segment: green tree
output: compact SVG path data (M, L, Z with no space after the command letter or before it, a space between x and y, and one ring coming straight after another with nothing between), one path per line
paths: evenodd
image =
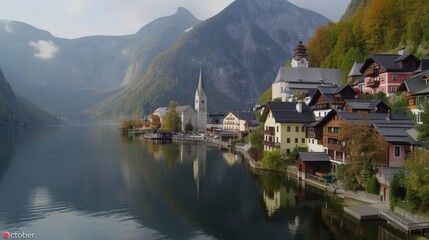
M257 104L261 104L263 103L270 102L272 97L272 89L271 87L265 91L260 97L257 102Z
M284 165L284 161L281 159L281 155L279 151L265 151L263 156L262 159L262 165L266 167L273 170L277 170L281 169Z
M178 132L181 130L180 127L180 118L179 114L175 110L178 105L178 103L173 100L172 99L169 103L169 110L166 114L164 118L164 125L163 129L169 131Z
M417 125L416 129L420 132L419 137L419 139L427 143L429 138L429 102L424 102L426 103L422 104L422 109L423 111L420 116L422 124Z
M191 132L193 131L193 127L191 123L189 122L185 125L185 129L184 130L186 133Z
M380 186L378 181L374 174L370 179L367 184L367 188L366 189L367 193L375 194L379 194L380 192Z
M427 212L429 208L429 151L425 149L421 149L417 148L411 153L410 157L406 160L405 167L407 174L405 183L407 191L406 198L410 204L413 209L421 211Z
M263 147L264 131L264 124L262 123L256 127L255 130L252 131L249 136L249 140L251 145L256 147L257 148L261 148Z
M404 171L401 170L398 174L395 174L391 183L390 184L390 200L394 203L395 203L399 200L405 200L406 194L405 180L405 176Z

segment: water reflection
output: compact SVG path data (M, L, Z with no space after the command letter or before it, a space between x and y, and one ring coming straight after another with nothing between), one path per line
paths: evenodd
M28 130L24 133L14 135L8 146L15 150L8 153L7 169L0 178L0 226L10 229L33 231L42 239L53 239L59 236L63 239L194 239L201 238L232 239L376 239L389 233L395 236L396 232L382 224L357 224L343 216L341 205L336 197L314 187L301 185L286 175L278 175L270 173L251 173L239 154L209 146L189 144L159 144L140 138L120 137L114 128L99 126L77 126Z

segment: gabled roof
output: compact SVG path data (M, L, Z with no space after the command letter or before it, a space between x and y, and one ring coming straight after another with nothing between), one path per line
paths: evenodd
M274 83L279 82L287 82L302 83L325 84L332 84L334 83L339 84L342 79L342 69L318 68L299 68L285 67L281 67L275 79Z
M188 109L192 109L193 111L193 108L189 105L185 105L181 106L177 106L175 110L176 112L180 114L181 113L187 111Z
M370 122L387 142L404 143L415 144L415 141L408 135L407 130L414 127L414 123L407 115L403 114L381 113L366 113L366 114L351 112L343 112L335 110L332 110L319 122L324 125L330 120L338 113L344 121L353 122L366 120Z
M330 160L330 159L329 155L324 152L299 152L296 159L301 158L302 161L307 162L329 162Z
M420 73L414 76L403 81L403 82L398 89L398 91L407 91L412 95L429 94L429 85L426 85L426 81L422 79L425 78L429 78L429 70Z
M159 112L159 116L162 118L164 117L166 113L169 109L168 107L161 107L157 108L154 112Z
M308 107L305 103L302 103L302 112L300 113L298 112L296 107L297 103L289 102L269 102L266 106L263 113L261 118L261 122L265 122L266 119L270 111L271 111L276 122L281 123L310 123L314 121L314 116L312 111Z
M392 181L394 177L394 175L398 174L401 168L395 167L381 167L377 170L385 177L385 179L389 184L389 186Z
M354 99L347 99L346 98L345 103L353 109L356 110L372 110L377 107L381 104L388 106L381 101L383 100L372 100Z
M354 62L354 64L351 69L348 75L348 77L357 76L363 76L363 73L360 72L360 70L363 65L363 63L360 63Z
M334 99L334 95L342 92L348 90L355 93L356 95L356 91L353 88L348 85L346 86L321 86L317 87L316 91L312 97L308 105L310 106L315 104L320 96L323 95L327 100L331 100Z
M220 112L218 113L212 113L207 115L207 123L210 124L222 124L222 121L225 116L225 113Z
M429 58L427 57L425 58L423 58L419 60L419 65L416 71L415 70L415 74L417 74L424 71L429 70Z
M402 69L399 64L396 64L409 58L411 58L416 61L418 60L414 55L410 54L401 55L395 54L374 54L366 60L360 69L360 72L364 73L363 72L374 62L376 62L389 71L397 71L401 73Z

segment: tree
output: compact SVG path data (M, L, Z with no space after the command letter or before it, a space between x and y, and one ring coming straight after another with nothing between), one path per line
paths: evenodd
M178 105L178 103L173 100L172 99L169 103L169 110L166 114L164 118L164 125L163 129L168 131L172 131L177 132L181 130L180 127L180 118L179 114L175 110Z
M262 123L256 127L250 134L249 139L251 145L256 147L257 148L261 148L263 147L262 143L264 138L264 124Z
M279 151L266 151L265 150L264 155L262 158L262 164L266 167L273 170L279 170L284 164L282 158L281 160L281 155Z
M345 143L343 150L347 156L347 160L350 162L349 166L345 171L346 173L344 177L346 181L353 183L355 181L349 178L354 178L361 188L365 188L368 181L375 172L376 166L382 166L387 164L387 151L388 147L387 143L373 127L369 120L364 115L362 121L354 121L351 123L346 123L342 126L339 138L340 143Z
M192 132L193 131L193 127L191 123L189 121L185 126L185 127L184 131L187 132Z
M419 140L421 140L425 142L428 142L429 136L429 102L426 102L421 105L423 111L420 116L422 124L418 125L417 125L416 129L420 132L419 136Z
M407 190L406 194L406 198L410 204L413 209L422 211L426 212L429 208L429 151L425 149L420 149L416 148L418 149L414 149L410 156L407 160L405 164L405 168L407 173L405 184Z
M380 192L380 186L378 181L374 174L368 182L367 187L366 189L367 193L375 194L379 194Z
M404 171L401 170L399 173L395 174L391 183L390 184L390 200L394 203L395 203L399 200L405 200L406 194L405 180L405 176Z

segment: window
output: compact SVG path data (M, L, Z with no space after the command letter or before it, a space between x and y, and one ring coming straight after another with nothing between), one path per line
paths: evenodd
M303 132L305 132L305 127L303 125L301 128L302 133Z
M290 143L290 138L287 138L287 143Z
M286 149L287 154L290 154L290 149Z
M397 75L392 75L392 80L396 81L397 79Z
M396 87L392 87L391 90L391 92L396 92Z
M394 148L395 152L395 157L399 157L400 155L400 146L395 146L395 150Z
M287 126L287 132L290 132L290 126Z
M277 125L277 129L276 127L277 130L277 134L279 131L279 127Z
M302 141L300 142L305 143L305 138L302 138Z
M298 143L298 138L295 138L295 143Z
M299 127L297 125L295 128L295 132L299 132Z
M314 144L314 139L312 139L312 144Z
M279 142L278 137L276 137L276 142Z

